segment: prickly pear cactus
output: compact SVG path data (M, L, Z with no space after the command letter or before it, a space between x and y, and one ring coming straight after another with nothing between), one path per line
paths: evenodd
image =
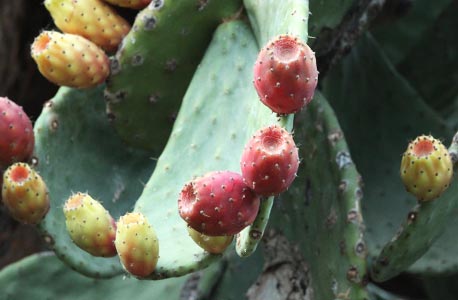
M48 185L51 202L50 211L40 226L46 239L59 258L82 273L93 277L108 277L121 273L122 269L117 258L96 258L81 250L72 242L65 226L65 217L61 208L72 193L81 192L88 192L103 204L115 218L131 208L140 194L147 179L155 164L148 153L127 147L113 130L105 116L105 104L103 98L103 86L94 89L81 91L63 87L54 98L47 102L40 117L36 120L34 128L36 140L35 152L36 156L36 167ZM57 165L66 166L62 168L52 167Z
M407 272L421 284L424 299L453 299L453 292L443 292L455 283L458 266L456 235L458 228L456 193L458 186L455 182L432 202L420 203L404 189L399 172L401 157L409 141L422 134L431 134L445 144L454 164L458 159L458 137L452 139L456 113L456 87L444 88L453 84L455 43L447 44L450 75L439 82L421 75L436 67L433 60L418 67L418 73L412 75L420 59L440 53L436 44L457 41L451 33L435 36L433 45L421 34L453 27L457 4L444 0L434 4L420 0L411 15L393 27L385 27L386 15L376 21L382 25L363 36L344 60L340 62L323 49L323 43L339 36L345 28L354 28L349 33L355 40L372 17L366 8L380 7L386 1L313 1L310 14L308 1L291 0L171 1L153 1L137 15L131 30L111 60L111 72L107 81L100 86L82 90L63 88L45 106L34 127L36 142L34 165L48 185L52 208L39 227L50 247L68 266L60 264L55 256L36 255L0 271L0 284L11 282L4 293L11 299L50 297L63 294L76 299L101 295L120 298L142 290L139 300L146 295L173 300L194 299L298 299L335 300L403 299L403 291L389 291L377 282L402 280L398 275ZM221 241L223 250L209 251L195 243L178 211L178 196L185 182L209 172L223 170L241 173L240 157L247 142L257 130L268 125L280 126L291 132L299 149L300 164L297 176L288 190L274 197L262 197L256 220L233 238ZM76 246L66 230L62 207L70 195L84 191L101 202L115 219L130 212L141 213L154 230L154 258L148 271L127 270L146 281L120 277L125 272L118 257L93 257ZM316 40L309 40L318 58L326 66L313 101L295 116L278 116L260 102L253 85L253 67L260 48L279 34L288 34L307 42L309 31ZM89 292L74 296L74 290L62 292L57 288L71 283ZM41 278L61 283L43 290ZM70 269L95 279L89 281ZM433 96L444 89L436 102ZM45 264L44 272L35 271Z

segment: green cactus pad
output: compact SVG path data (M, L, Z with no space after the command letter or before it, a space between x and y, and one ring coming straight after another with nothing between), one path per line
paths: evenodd
M436 19L436 22L427 31L413 48L409 52L405 59L399 64L398 68L401 74L405 74L406 78L414 86L429 105L446 117L456 111L456 104L455 99L458 94L458 60L456 56L458 52L458 35L453 32L450 28L458 28L458 18L456 18L458 10L458 1L452 1ZM455 130L458 129L456 115L449 119L455 127ZM432 57L440 57L440 63L435 59L428 59ZM447 73L447 77L442 75Z
M403 8L400 4L400 9L404 8L408 13L404 16L395 22L382 22L373 28L371 31L375 39L379 42L382 49L393 64L397 65L405 59L408 59L411 51L418 46L419 41L424 38L426 39L431 38L427 33L442 12L446 10L448 5L454 0L437 0L433 1L427 0L417 0L412 2L412 6L409 10L409 2L405 1L403 4L408 6ZM388 10L388 14L394 13ZM431 46L435 44L431 40ZM396 2L402 3L400 0ZM396 5L398 3L392 2Z
M394 69L388 60L379 49L377 43L368 35L362 39L348 57L330 73L324 84L326 97L331 99L345 132L356 163L364 179L365 196L362 202L364 218L367 227L368 249L375 262L373 275L376 280L384 280L404 271L432 247L430 251L440 252L444 244L439 241L432 244L446 229L456 232L456 228L447 223L447 218L452 212L447 209L453 201L457 192L458 185L454 184L436 201L415 212L410 212L416 202L414 197L405 191L399 176L400 160L409 140L424 133L430 133L438 139L451 139L452 133L443 121L423 102L419 96ZM438 264L425 256L410 270L414 272L428 272L430 267L441 269L444 265ZM404 220L403 231L397 235L398 227ZM376 258L385 245L383 256ZM385 246L395 236L395 240ZM449 258L455 262L457 258Z
M298 0L287 0L283 1L269 0L244 0L244 4L252 27L260 48L267 44L273 38L280 34L291 34L300 38L305 42L307 42L308 32L308 26L309 12L308 1Z
M109 279L97 279L89 278L71 270L66 266L55 256L51 253L42 253L30 256L6 267L0 273L0 285L2 288L2 294L0 298L10 300L38 299L37 300L47 299L51 300L60 299L85 300L92 299L101 299L122 300L134 297L135 300L165 299L180 299L180 292L188 277L175 278L157 282L141 281L136 279L119 276Z
M124 39L121 47L116 55L112 60L111 75L108 81L106 96L108 103L108 114L121 137L132 145L160 153L166 142L183 96L195 70L211 38L213 31L222 20L231 16L241 8L241 0L235 0L197 1L193 0L167 1L153 1L149 6L138 14L131 31ZM154 120L162 126L151 127L150 120Z
M156 231L159 241L159 259L156 270L150 277L153 279L181 275L203 268L219 256L208 254L195 244L188 234L185 223L178 214L178 196L184 184L193 178L211 171L226 170L240 172L239 160L245 143L257 129L270 124L276 124L276 116L258 100L256 93L251 85L252 77L252 69L257 53L257 47L253 36L247 25L240 21L226 22L218 29L210 46L188 89L168 143L157 163L157 167L136 204L135 210L145 214ZM236 115L237 121L233 122Z
M96 258L78 248L71 240L66 230L64 214L62 208L64 203L72 193L87 192L94 198L102 202L106 209L116 218L131 209L143 189L143 184L147 179L153 168L155 163L146 153L126 147L110 126L105 116L105 106L103 98L103 86L95 89L81 90L61 88L54 98L46 104L34 127L36 142L35 150L38 163L37 168L48 186L51 205L50 211L40 226L47 240L60 258L73 268L86 275L96 277L109 277L123 272L117 258Z
M334 112L321 93L317 93L314 99L305 113L297 115L294 126L295 130L295 138L299 144L300 156L302 160L298 176L293 186L284 196L280 196L278 206L273 209L280 211L272 215L272 225L285 233L300 244L305 260L308 265L312 288L316 299L345 299L345 294L348 299L369 299L364 286L367 280L366 267L366 246L363 235L364 226L360 209L360 202L362 195L361 179L352 160L347 144Z

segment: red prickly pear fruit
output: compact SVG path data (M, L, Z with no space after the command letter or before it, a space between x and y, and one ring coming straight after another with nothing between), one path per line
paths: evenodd
M115 10L102 1L98 0L45 0L44 5L50 13L57 27L65 33L75 34L84 37L108 52L112 52L116 51L124 36L129 32L131 27L127 21L117 14Z
M0 97L0 170L5 168L15 162L28 161L33 153L34 145L34 135L31 121L22 108L22 107L5 97Z
M315 56L314 52L310 49L308 45L302 42L298 38L288 35L280 35L267 44L259 53L254 68L254 85L261 101L274 112L282 115L294 113L300 110L312 100L318 79L318 73Z
M36 63L41 74L50 81L58 85L79 88L86 88L95 86L105 81L109 74L109 60L105 52L93 43L82 37L71 34L64 34L53 31L43 31L34 41L31 47L31 54Z
M235 235L248 225L252 224L258 212L261 198L257 195L244 183L241 175L237 173L229 171L217 171L208 173L185 184L180 194L178 204L180 216L187 222L189 226L201 233L211 236Z
M146 219L141 213L128 213L120 218L117 224L117 230L115 244L121 262L125 270L134 276L145 277L152 273L155 270L159 256L159 246L157 237L155 232Z
M205 235L199 232L188 226L187 228L190 236L196 244L206 251L212 254L220 254L224 252L226 248L230 245L233 239L233 236L211 236Z
M257 131L245 146L240 163L244 182L259 195L266 196L276 195L286 190L291 184L295 178L298 169L299 161L298 150L293 139L291 134L284 129L280 127L273 125Z
M140 9L145 7L153 0L104 0L109 3L117 6L135 9Z
M108 211L103 207L101 203L93 199L90 195L83 193L77 193L69 197L64 206L63 210L66 221L66 227L69 234L74 243L83 250L94 256L101 257L111 257L116 255L116 251L114 243L116 232L116 225L114 220Z
M8 209L13 218L23 223L30 224L38 224L45 216L49 210L50 204L47 187L41 176L32 169L25 163L15 163L6 170L3 175L2 201Z
M423 135L418 137L408 145L407 149L403 155L401 163L400 172L401 178L407 191L411 193L417 197L418 201L430 201L440 196L450 185L453 175L453 163L446 147L438 140L430 136Z

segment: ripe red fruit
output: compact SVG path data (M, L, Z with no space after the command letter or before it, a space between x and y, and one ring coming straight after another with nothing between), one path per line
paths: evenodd
M217 172L210 172L203 176L189 182L182 188L178 202L180 216L187 222L189 226L201 233L212 236L234 235L253 222L258 212L260 202L260 198L251 190L246 186L240 174L229 171L221 171Z
M33 129L31 121L22 108L12 101L5 97L0 97L0 169L4 169L15 162L27 161L31 157L34 147L34 138Z
M286 190L291 184L296 176L298 168L299 162L298 150L290 133L280 127L274 125L262 129L256 132L246 145L242 154L240 163L244 182L257 193L264 196L269 196L278 194Z
M301 42L298 38L287 35L281 35L276 38L265 46L260 52L254 67L254 84L261 101L273 111L279 114L290 114L298 111L312 100L318 79L318 73L316 63L315 55L308 45Z

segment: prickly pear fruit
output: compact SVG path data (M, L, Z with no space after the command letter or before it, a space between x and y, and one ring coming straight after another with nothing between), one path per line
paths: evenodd
M35 40L31 48L31 54L38 66L39 71L50 81L58 85L80 88L88 88L100 84L106 79L109 74L109 60L105 52L88 40L82 37L71 34L63 34L53 31L43 31Z
M34 138L33 129L31 121L22 108L12 101L5 97L0 97L0 170L5 168L15 162L26 161L31 157L34 147Z
M280 35L267 44L259 53L254 68L254 85L261 101L273 111L281 115L294 113L300 110L312 100L318 79L318 74L314 52L304 43L297 38L289 35Z
M116 255L116 251L114 243L116 232L116 225L114 220L107 210L103 207L101 203L93 199L90 195L83 193L77 193L69 197L65 204L63 209L66 220L66 226L70 236L74 243L83 250L94 256L103 257L110 257Z
M129 32L130 28L129 23L116 13L117 12L100 0L47 0L43 3L50 13L57 27L65 33L75 34L84 37L99 46L107 52L111 52L116 51L124 36Z
M400 172L401 178L407 191L416 196L419 201L430 201L440 196L449 186L453 175L453 163L446 147L438 140L430 136L423 135L418 137L410 143L402 158Z
M253 222L258 212L260 202L260 198L244 183L241 175L237 173L229 171L218 171L208 173L185 184L180 194L178 202L180 216L187 222L189 226L201 233L212 236L234 235Z
M140 9L145 7L152 1L150 0L104 0L109 3L117 6L135 9Z
M8 209L13 218L21 222L29 224L37 224L43 219L49 210L50 204L47 187L41 176L37 173L26 163L15 163L8 168L3 175L3 179L2 198L3 202Z
M284 129L275 125L272 125L257 131L247 143L242 154L240 163L244 182L259 195L266 196L276 195L286 190L291 184L295 178L298 169L299 161L298 150L290 133Z
M208 252L214 254L219 254L224 252L226 248L230 245L233 239L233 236L211 236L205 235L199 232L188 226L187 228L190 236L194 241L198 245L203 249Z
M128 213L120 218L117 223L117 229L115 245L122 264L125 270L135 276L142 277L147 276L153 272L156 266L159 256L159 246L157 237L155 232L146 219L141 213Z

